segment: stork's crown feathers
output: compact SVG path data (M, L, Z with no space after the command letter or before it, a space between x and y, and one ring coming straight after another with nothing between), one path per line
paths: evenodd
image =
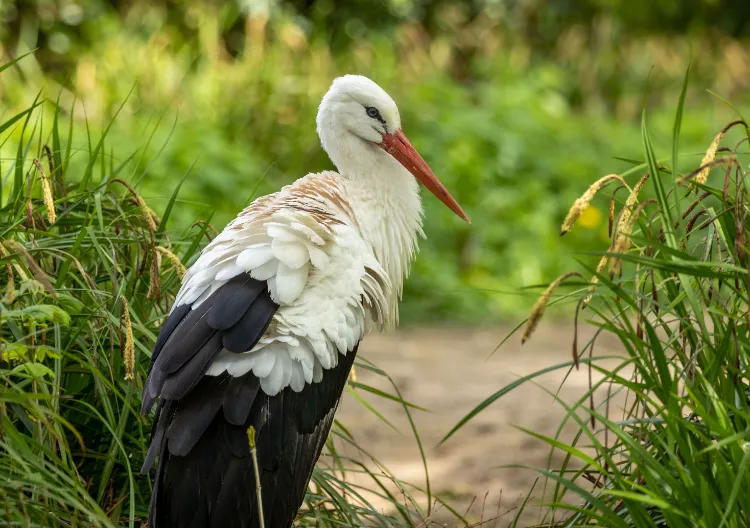
M398 109L392 98L379 86L367 77L356 75L346 75L335 79L322 101L317 116L317 130L324 148L333 158L337 156L331 151L336 148L335 144L347 140L350 135L370 143L381 144L383 134L393 133L401 128L401 121Z

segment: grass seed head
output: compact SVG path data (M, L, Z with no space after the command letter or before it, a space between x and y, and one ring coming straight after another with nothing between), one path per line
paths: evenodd
M712 168L718 166L728 166L728 171L730 171L732 166L740 166L740 164L736 157L734 155L730 156L725 156L714 159L705 164L701 165L700 168L685 176L679 179L678 183L684 184L688 182L693 181L701 184L705 184L709 173Z
M587 295L583 302L584 309L590 302L592 298L594 292L598 284L599 280L598 276L594 276L591 281L588 290ZM605 254L600 260L597 266L596 271L597 274L601 274L609 261L609 257Z
M721 130L715 137L706 152L701 162L702 168L695 178L695 182L702 184L706 183L710 170L710 165L714 160L719 146L727 130Z
M122 304L123 316L125 327L125 338L124 359L126 372L124 379L127 380L134 380L135 360L135 354L133 332L128 303L125 297L121 295L120 297Z
M621 254L627 252L630 246L630 239L628 235L622 234L617 237L612 248L612 252ZM609 262L609 272L610 278L613 278L621 273L623 261L619 258L612 258Z
M561 227L561 236L569 232L593 199L598 191L608 182L615 178L627 187L626 183L622 177L616 174L610 174L601 178L592 184L583 195L576 200L570 209Z
M624 205L617 227L616 232L620 230L622 226L628 223L634 207L638 200L638 195L649 176L648 172L641 177L641 178L630 193Z
M172 252L168 249L162 246L157 246L156 248L157 252L166 257L172 265L180 278L183 278L187 270L178 257Z
M155 233L158 227L155 220L155 214L148 206L143 199L130 184L119 178L113 178L109 183L110 185L115 182L120 184L127 188L136 202L140 210L141 215L146 222L149 230L151 234Z
M154 218L155 214L148 206L140 195L134 190L132 190L133 195L136 200L142 216L145 220L147 224L149 230L152 234L157 230L157 226Z
M39 173L43 192L43 199L45 206L47 219L51 225L56 222L56 214L54 204L54 197L50 181L45 174L43 167L39 159L35 158L33 162Z
M694 181L700 184L705 184L711 169L715 164L715 158L722 140L729 129L738 124L745 124L740 120L738 121L734 121L725 126L715 137L706 152L700 164L701 167L695 176Z
M620 254L625 253L630 249L631 240L631 236L634 224L640 214L647 205L656 202L653 198L642 202L631 214L630 209L624 210L616 233L616 237L612 245L611 252ZM622 269L622 259L618 258L614 258L610 260L610 267L609 272L611 277L618 276ZM640 181L645 181L645 178Z
M3 302L8 305L12 303L15 299L16 296L15 279L13 270L13 266L10 262L6 263L7 279L7 289L6 293L3 297ZM6 248L0 243L0 256L7 258L9 255Z
M15 281L12 272L12 266L7 263L8 281L6 293L3 297L3 302L8 305L12 304L16 297L16 292Z
M572 276L580 276L579 272L569 272L559 277L548 286L533 306L527 321L527 324L522 339L522 345L532 336L545 311L551 296L561 283Z
M637 215L633 215L633 210L638 199L638 195L649 177L649 173L645 173L631 191L621 211L619 220L612 236L614 236L610 252L617 253L625 253L629 247L629 237L632 231L633 224ZM621 259L614 258L610 260L610 278L621 272L622 263Z
M152 300L158 297L161 292L161 283L159 271L159 264L160 256L159 252L155 250L153 253L150 266L150 275L149 286L147 294L148 299Z

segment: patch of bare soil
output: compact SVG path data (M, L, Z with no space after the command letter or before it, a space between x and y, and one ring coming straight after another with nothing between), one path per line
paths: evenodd
M519 332L492 354L512 328L471 329L419 328L382 336L367 336L359 352L391 376L406 400L426 408L429 412L414 411L413 415L426 451L433 492L443 497L460 513L469 512L467 518L472 522L486 520L506 512L500 519L483 526L507 526L515 515L514 509L528 492L538 475L534 470L500 467L510 465L546 468L550 451L546 444L517 429L521 427L553 437L566 411L547 391L558 392L563 401L574 402L589 389L588 369L571 372L563 385L568 369L551 372L508 393L486 409L443 445L438 446L439 441L467 412L494 392L523 376L556 364L571 360L572 325L543 325L530 341L521 348ZM403 481L424 487L424 469L404 411L399 405L370 395L360 390L360 394L377 407L401 432L396 432L384 424L350 395L346 395L337 415L361 445ZM596 356L622 355L622 351L614 339L603 336L597 341ZM387 381L373 373L357 369L357 380L391 392ZM530 507L517 526L532 526L539 521L539 509ZM446 511L438 512L432 519L448 526L455 526ZM584 344L593 333L591 328L580 330L579 342ZM558 451L553 455L552 464L557 466L564 458ZM576 428L568 426L562 436L569 439ZM387 502L373 500L374 504L387 510ZM533 496L541 498L541 483Z

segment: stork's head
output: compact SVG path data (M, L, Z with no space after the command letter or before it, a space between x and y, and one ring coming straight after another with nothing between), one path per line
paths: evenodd
M458 216L468 222L468 218L459 205L442 184L413 146L401 129L401 121L397 106L388 94L374 82L363 76L347 75L336 79L324 97L317 114L317 127L323 147L340 170L345 171L352 162L366 163L384 156L389 156L397 161Z

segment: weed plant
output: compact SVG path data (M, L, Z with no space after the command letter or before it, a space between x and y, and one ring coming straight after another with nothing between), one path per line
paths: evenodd
M687 81L687 75L674 120L671 153L658 159L648 129L645 110L642 120L643 163L635 162L631 170L599 179L574 205L561 230L564 235L604 187L612 191L609 203L610 245L595 269L582 265L582 271L563 275L543 293L527 320L523 340L530 338L555 290L565 280L570 287L574 276L588 276L575 290L554 300L575 302L576 312L571 360L531 374L498 391L462 419L448 436L501 396L553 370L588 369L590 388L578 401L567 402L549 393L567 412L553 437L527 431L549 445L551 451L563 454L564 464L540 470L540 484L528 494L543 500L539 525L549 527L605 526L609 528L668 526L672 528L742 528L750 525L750 374L748 242L750 238L749 123L740 115L717 134L699 163L680 154L680 136ZM594 353L597 341L606 333L618 339L624 356L603 357ZM578 326L585 321L597 329L591 341L578 344ZM562 433L571 423L577 431L572 440ZM518 515L534 502L525 500Z

